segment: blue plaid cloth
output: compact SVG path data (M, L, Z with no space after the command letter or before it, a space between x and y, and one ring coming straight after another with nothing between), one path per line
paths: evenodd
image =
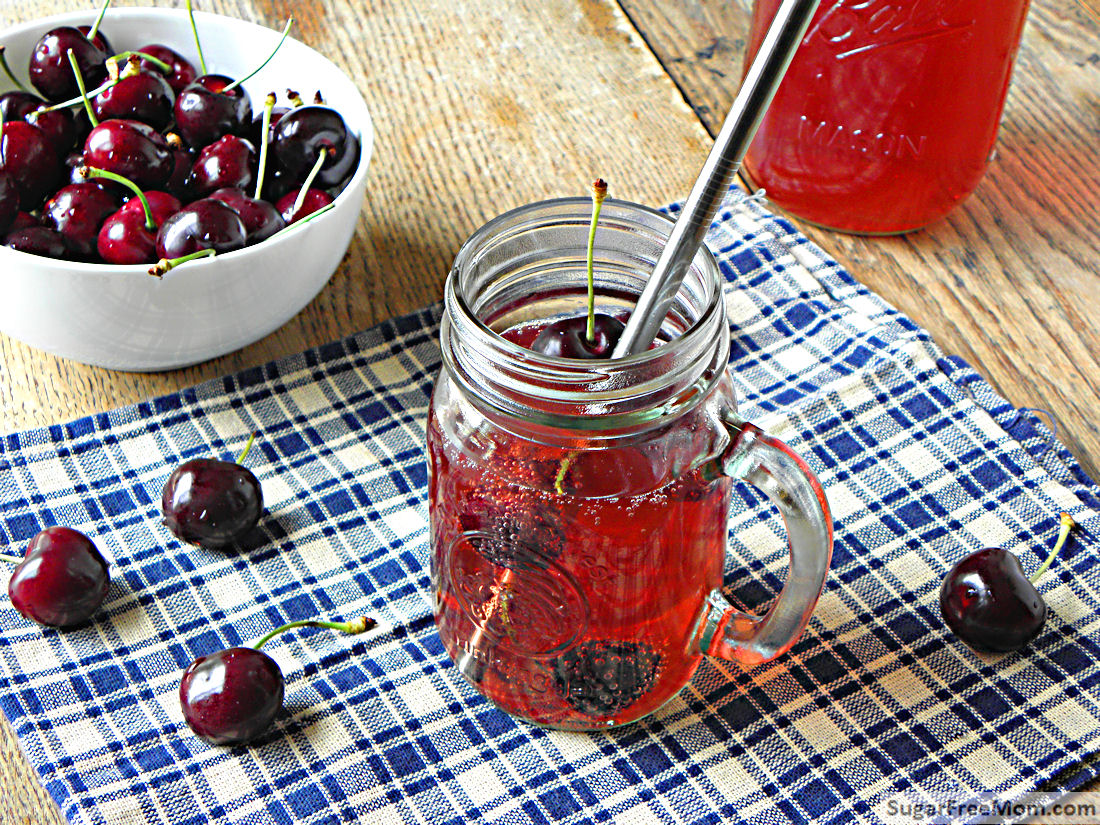
M434 307L330 345L153 401L0 440L0 542L17 549L45 525L66 524L88 533L113 561L114 584L95 623L72 631L42 630L0 603L0 704L50 794L74 823L263 823L745 823L880 821L882 801L897 793L966 795L990 790L1009 800L1038 789L1074 789L1096 776L1100 726L1100 570L1097 564L1100 492L1036 414L1011 407L962 361L945 357L921 329L870 293L791 226L752 202L729 202L707 238L725 273L742 412L808 458L828 491L836 521L834 565L813 621L789 654L752 670L708 659L680 695L652 717L621 730L578 735L528 727L497 711L464 683L439 644L430 610L424 426L430 390L440 367ZM271 736L249 747L211 748L186 729L176 696L181 671L193 657L252 640L287 620L363 615L378 618L380 629L359 637L308 629L282 635L267 646L287 677L286 708ZM1039 638L1023 653L980 659L951 635L941 623L936 596L943 574L959 557L982 546L1004 545L1033 570L1051 545L1063 510L1081 525L1039 586L1052 612ZM248 463L263 483L267 512L251 545L235 553L181 546L159 523L159 496L169 469L189 456L235 456L253 430L259 434ZM780 519L751 487L737 489L726 581L729 597L751 609L769 601L781 586L787 555Z

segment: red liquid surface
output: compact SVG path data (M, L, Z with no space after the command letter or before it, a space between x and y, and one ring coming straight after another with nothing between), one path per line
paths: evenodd
M912 230L940 218L974 190L984 172L995 139L1028 0L991 3L981 0L826 0L821 4L747 155L743 167L754 184L767 190L768 198L783 209L820 225L854 232L889 233ZM755 55L780 0L756 0L745 66Z
M493 433L491 458L473 436L463 445L446 436L433 412L427 434L431 475L432 550L437 627L445 646L465 676L497 706L528 721L561 728L590 729L637 720L656 709L683 688L701 659L697 639L709 592L720 587L727 532L729 481L706 481L697 470L666 484L668 444L661 441L609 450L566 450Z

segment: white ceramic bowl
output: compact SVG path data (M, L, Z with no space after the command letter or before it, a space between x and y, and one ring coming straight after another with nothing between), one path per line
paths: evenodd
M351 240L362 205L373 144L373 126L367 106L351 80L326 57L290 37L271 62L244 84L258 113L268 92L276 91L283 106L287 87L298 89L308 101L318 89L360 138L361 156L357 169L330 211L290 233L244 249L188 263L158 279L148 274L148 267L63 262L0 247L0 330L34 347L87 364L127 371L158 371L190 365L240 349L282 326L316 296L337 268ZM195 14L208 71L240 78L260 64L276 44L281 33L239 20L207 13ZM174 49L199 66L186 12L178 9L109 9L101 28L118 52L158 42ZM31 49L44 32L56 26L90 24L96 15L93 10L37 20L0 33L9 62L24 83Z

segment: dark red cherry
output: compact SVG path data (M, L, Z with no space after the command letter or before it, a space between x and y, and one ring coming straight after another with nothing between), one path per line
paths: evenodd
M214 191L228 187L248 188L254 184L257 158L255 150L250 141L235 135L225 135L201 150L192 167L187 179L187 191L195 198L207 197Z
M104 121L92 129L85 142L83 154L85 165L112 172L130 180L142 189L160 189L168 180L173 170L174 163L171 151L164 137L151 126L134 120L117 119Z
M610 358L614 348L621 336L625 326L619 319L602 313L596 313L594 317L594 339L590 341L587 336L587 315L565 318L547 325L532 342L531 349L544 354L567 358L584 359Z
M180 682L179 697L185 721L198 736L213 744L224 745L243 743L255 738L267 730L281 709L284 693L283 677L277 663L260 649L264 644L277 635L298 627L322 627L354 635L368 631L378 626L375 620L362 616L348 621L337 621L310 619L292 621L270 631L252 647L234 647L196 658L185 670Z
M1038 634L1046 620L1048 608L1033 584L1024 573L1017 556L1001 548L986 548L964 558L951 569L941 586L940 595L941 612L946 623L959 638L976 650L1005 652L1022 648Z
M40 624L53 627L68 627L86 623L101 605L110 587L108 562L89 538L76 530L56 525L41 531L32 538L23 559L15 568L8 585L8 591L12 604L21 615Z
M159 226L183 207L180 199L168 192L153 190L143 192L151 210L154 223ZM144 208L139 198L132 197L122 206L120 211L132 212L141 215L144 219Z
M111 193L91 182L66 185L47 201L43 209L43 224L59 233L74 256L86 258L95 254L99 230L104 221L119 207L119 200Z
M145 215L141 209L127 211L124 207L108 217L99 230L96 246L99 257L106 263L121 265L149 264L157 262L156 249L156 229L151 230L147 228Z
M174 259L202 250L211 249L221 253L243 248L246 244L246 231L242 220L234 210L219 201L207 198L193 202L165 221L158 231L157 240L157 258Z
M950 630L977 651L1004 652L1020 649L1037 636L1046 620L1048 608L1033 584L1050 565L1066 541L1075 523L1069 513L1061 513L1059 535L1046 559L1030 577L1025 575L1017 556L999 547L982 549L963 558L949 572L942 583L939 595L941 613Z
M248 138L252 142L254 146L260 146L262 142L263 126L263 118L261 114L255 116L248 134ZM268 139L271 140L273 129L283 115L292 110L287 107L274 107L272 111L269 127Z
M294 208L299 193L297 189L288 193L279 199L275 205L287 225L291 224L311 214L332 203L334 199L330 194L322 190L309 188L301 206L295 213Z
M232 188L224 188L214 191L209 197L222 202L238 213L245 227L249 245L261 242L287 225L275 206L266 200L251 198L240 189Z
M73 115L69 110L63 109L48 111L44 109L39 111L30 112L25 117L26 121L40 129L52 143L59 158L64 158L76 146L77 130L76 123Z
M269 162L266 169L261 195L263 199L275 204L286 195L292 192L297 194L301 187L301 183L296 183L276 169L273 164Z
M183 207L181 201L169 193L153 190L145 192L119 178L118 183L126 187L129 199L119 210L108 217L99 230L96 244L99 255L105 263L126 265L157 263L156 250L156 236L160 225ZM96 170L84 170L98 180L108 173Z
M19 192L15 181L11 174L5 171L0 171L0 233L6 233L14 222L19 213Z
M183 463L171 473L162 491L162 510L165 526L182 541L208 548L226 547L241 539L255 527L264 509L260 482L251 471L237 463L213 458L198 458Z
M108 55L116 54L111 45L100 28L91 40L92 44ZM76 27L86 38L91 30L91 26L87 25L81 25Z
M7 171L14 179L20 194L21 208L28 211L36 210L42 203L46 196L56 189L62 178L62 163L48 137L38 128L21 120L4 124L3 133L0 143L0 170Z
M194 162L195 154L190 148L180 144L180 146L171 148L173 165L173 170L164 188L181 199L188 199L187 180Z
M40 106L45 105L45 101L40 97L32 93L20 90L14 90L0 93L0 115L5 123L22 120L30 113L37 110Z
M172 122L175 96L168 82L157 71L139 71L123 77L114 85L92 98L93 110L99 120L124 119L143 122L157 130L163 130Z
M226 76L209 74L199 77L182 90L176 98L175 107L176 128L185 141L194 148L203 148L226 134L247 135L252 119L251 100L243 88L238 86L229 91L224 91L233 81Z
M194 733L211 744L224 745L243 743L255 738L268 729L281 709L284 696L284 680L277 663L265 653L253 648L235 647L197 658L185 670L180 683L179 698L185 721Z
M359 158L359 141L348 128L343 118L335 109L321 105L306 105L286 113L272 129L271 146L278 168L295 181L304 181L323 150L326 154L326 158L316 179L322 188L339 186L345 182L355 169Z
M43 226L36 225L16 230L10 230L4 239L4 245L20 251L49 258L62 259L67 257L68 249L62 236L53 230Z
M76 127L74 117L70 110L38 111L46 106L46 101L34 94L19 90L0 93L0 114L4 123L24 120L42 130L54 145L61 158L74 147L76 136Z
M67 56L67 50L72 50L86 87L90 89L102 83L107 77L105 63L109 54L87 39L84 33L73 27L59 27L49 31L41 37L33 49L29 64L29 80L36 90L51 102L59 102L76 96L80 94L73 70Z
M161 44L150 44L135 51L150 55L155 58L170 66L171 71L164 77L174 94L178 94L198 77L195 67L185 58L177 52ZM159 67L147 60L142 60L140 65L143 70L153 72L160 72Z

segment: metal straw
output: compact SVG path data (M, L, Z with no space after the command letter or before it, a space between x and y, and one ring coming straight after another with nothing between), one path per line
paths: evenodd
M678 219L613 353L613 357L621 357L647 349L657 334L685 275L736 173L783 76L821 0L784 0L766 34L763 42L743 81L736 97Z

